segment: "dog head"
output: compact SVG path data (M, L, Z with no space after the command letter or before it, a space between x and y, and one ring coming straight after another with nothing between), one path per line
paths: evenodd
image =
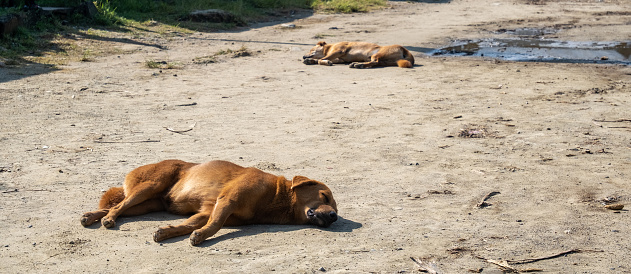
M331 190L323 183L301 176L295 176L292 181L291 189L293 193L294 207L296 214L296 218L300 223L305 224L311 223L318 226L325 227L329 226L338 219L336 202L333 197Z
M326 42L322 41L321 41L317 43L317 45L312 48L309 52L309 53L303 56L303 59L311 58L314 59L320 59L326 56L325 51Z

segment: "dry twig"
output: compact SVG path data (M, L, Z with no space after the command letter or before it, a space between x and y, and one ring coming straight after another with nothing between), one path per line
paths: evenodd
M523 264L535 262L555 258L574 253L589 252L603 252L600 250L593 250L575 249L570 250L547 256L536 258L525 259L519 260L503 260L501 261L489 259L476 255L474 257L499 266L502 271L515 273L522 272L539 272L544 270L536 268L517 269L509 264Z
M421 272L424 272L432 274L435 274L440 273L437 269L435 262L426 263L422 261L419 259L415 259L414 257L410 257L411 260L415 263L416 263L419 268L420 273Z
M553 255L537 258L526 259L520 260L508 260L508 262L515 264L523 264L535 262L543 260L551 259L555 258L574 253L589 252L603 252L599 250L591 250L575 249L574 249L562 252Z
M95 143L146 143L157 142L161 142L158 140L149 140L131 141L108 141L94 140Z
M486 202L489 198L495 195L499 194L501 193L497 191L493 191L484 196L482 200L475 206L478 208L483 208L491 205L491 204Z
M605 119L597 120L596 119L592 121L599 122L631 122L631 119L626 119L610 120L603 120Z
M192 103L184 104L179 104L174 106L182 107L187 106L194 106L198 104L195 102Z
M172 128L168 127L163 127L167 130L175 133L179 133L179 134L187 132L193 130L193 129L196 125L196 121L193 125L191 125L189 129L183 130L176 130Z

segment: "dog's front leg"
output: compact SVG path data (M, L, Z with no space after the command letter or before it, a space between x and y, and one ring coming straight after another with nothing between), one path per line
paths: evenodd
M309 58L305 58L303 61L304 64L307 65L311 65L318 64L318 59Z
M201 212L192 216L188 219L182 223L176 226L171 226L161 227L155 232L153 237L155 242L159 242L167 239L192 233L195 229L199 229L209 222L210 214L209 212Z
M233 200L227 197L220 197L217 201L210 218L207 224L200 228L194 231L189 238L191 245L197 245L215 234L219 231L226 221L234 211L236 207L236 201Z
M340 58L344 56L344 52L340 51L336 51L329 54L319 60L318 59L318 64L321 65L325 65L330 66L334 64L335 62L333 61L338 61L342 60Z

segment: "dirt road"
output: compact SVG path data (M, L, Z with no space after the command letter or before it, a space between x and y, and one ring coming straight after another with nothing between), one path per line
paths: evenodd
M619 65L519 62L463 57L429 57L422 53L455 40L507 36L496 30L526 27L559 29L549 38L571 41L620 41L631 38L631 10L628 1L454 1L391 2L391 8L366 14L297 16L289 21L297 26L285 29L278 24L263 24L227 32L136 36L96 40L77 36L78 46L90 43L119 52L86 62L72 62L53 71L33 65L0 68L0 231L0 273L120 272L141 273L205 272L210 273L416 272L418 267L409 257L430 263L443 273L501 273L500 268L484 259L501 261L545 257L573 250L570 254L524 264L510 264L517 269L536 268L555 273L618 273L631 271L630 212L604 209L603 203L628 203L631 199L631 67ZM187 217L159 214L119 219L117 228L108 230L98 225L85 229L78 221L83 212L95 209L102 190L121 184L125 174L135 167L169 158L200 162L219 158L285 176L303 175L325 182L333 189L342 219L326 230L308 226L251 226L225 229L198 247L191 247L186 236L155 244L151 236L158 226L179 223ZM417 64L413 69L385 68L358 70L343 66L305 66L300 58L317 40L369 42L404 45L414 52ZM214 56L219 50L237 50L243 46L251 55L233 58L228 55ZM176 65L176 69L150 69L145 65L150 59ZM192 130L179 134L165 129ZM498 191L479 206L484 196Z

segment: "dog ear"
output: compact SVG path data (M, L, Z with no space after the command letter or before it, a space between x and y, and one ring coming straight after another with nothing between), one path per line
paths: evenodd
M316 181L303 176L295 176L292 180L292 184L291 188L292 190L297 187L302 186L304 186L311 185L319 183Z
M319 46L323 46L326 45L326 42L324 41L320 41L316 44Z

